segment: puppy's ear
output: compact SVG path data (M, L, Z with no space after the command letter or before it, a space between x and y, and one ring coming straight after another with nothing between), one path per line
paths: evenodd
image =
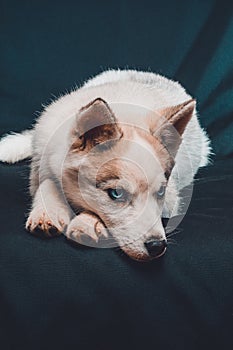
M97 98L84 107L80 109L80 110L77 116L76 126L75 133L75 141L72 148L78 150L90 149L95 146L99 146L98 149L103 150L112 146L115 142L121 138L122 134L121 130L113 113L107 103L103 99Z
M175 156L181 143L182 139L182 135L185 129L193 114L196 104L196 100L192 99L180 104L175 106L169 107L159 111L160 119L157 126L156 130L152 131L154 136L159 139L173 157Z

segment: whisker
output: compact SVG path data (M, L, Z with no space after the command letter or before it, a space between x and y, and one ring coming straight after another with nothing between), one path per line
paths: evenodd
M168 239L167 242L168 245L179 245L178 242L173 239Z
M198 183L202 184L221 180L231 179L232 177L232 175L224 175L222 176L214 177L210 177L204 178L194 179L194 182L200 184Z
M192 216L196 217L197 215L198 217L215 218L216 216L216 214L214 215L202 213L194 213L190 214L190 218ZM221 209L220 207L219 209Z
M170 233L166 234L166 237L169 238L177 234L182 232L184 230L180 229L177 229L175 230Z

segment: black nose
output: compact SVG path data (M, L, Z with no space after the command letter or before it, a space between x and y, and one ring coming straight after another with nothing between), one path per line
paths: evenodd
M151 257L158 257L164 253L166 249L167 245L167 241L165 240L159 240L151 239L144 243L148 252Z

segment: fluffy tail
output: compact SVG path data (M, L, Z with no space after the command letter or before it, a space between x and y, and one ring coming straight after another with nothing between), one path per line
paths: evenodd
M27 130L20 133L14 133L7 135L0 140L0 161L10 163L14 163L32 156L32 144L33 130Z

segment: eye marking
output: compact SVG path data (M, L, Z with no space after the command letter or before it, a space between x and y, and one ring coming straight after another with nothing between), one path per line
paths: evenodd
M164 197L166 189L166 185L161 185L159 189L156 194L157 196L157 198L162 199Z
M128 192L122 188L111 188L107 189L107 192L110 198L115 201L122 202L126 201L128 197Z

